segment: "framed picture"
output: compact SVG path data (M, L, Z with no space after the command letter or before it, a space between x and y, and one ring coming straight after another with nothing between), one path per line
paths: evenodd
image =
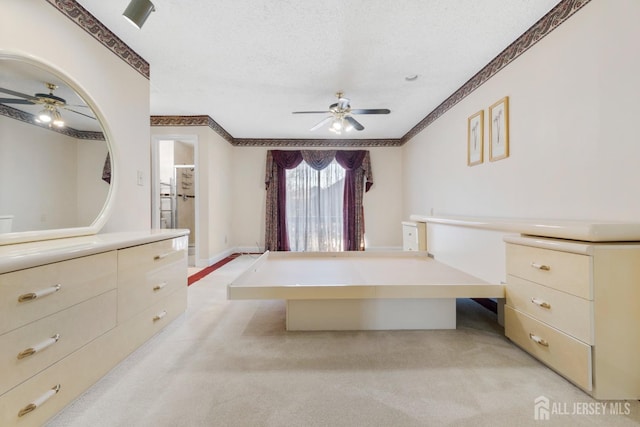
M490 161L493 161L503 159L509 156L509 128L508 97L504 97L489 107L489 145Z
M468 166L471 166L479 164L483 162L484 122L484 111L482 110L468 117L468 137L467 162Z

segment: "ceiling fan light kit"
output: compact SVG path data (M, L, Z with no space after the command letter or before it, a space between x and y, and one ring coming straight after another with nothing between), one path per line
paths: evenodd
M63 109L83 116L95 120L97 119L93 116L71 109L66 102L66 100L53 94L53 91L57 89L57 85L50 83L45 83L45 86L49 89L49 93L37 93L33 96L12 90L0 87L0 93L4 93L18 98L0 98L0 104L11 104L34 105L38 104L43 105L43 109L34 117L37 123L52 125L60 128L65 126L65 122L62 117L59 109ZM86 105L77 105L77 107L83 107L88 108Z
M344 131L348 132L354 129L360 131L364 130L364 126L351 115L356 114L390 114L390 109L352 109L350 105L350 100L344 97L342 92L337 92L336 95L338 102L330 105L328 110L324 111L297 111L292 114L311 114L326 113L331 114L309 130L313 131L331 122L329 130L339 135Z
M123 13L123 17L139 29L141 29L147 19L152 12L156 10L153 4L150 0L131 0L131 1Z

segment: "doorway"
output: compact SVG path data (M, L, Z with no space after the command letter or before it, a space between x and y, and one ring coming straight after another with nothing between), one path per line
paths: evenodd
M197 209L198 205L196 157L197 137L177 136L173 137L163 136L153 136L152 144L152 228L169 229L190 229L188 254L189 266L195 266L197 257Z

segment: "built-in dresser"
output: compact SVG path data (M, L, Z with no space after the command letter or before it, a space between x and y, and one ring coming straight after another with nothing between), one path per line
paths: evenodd
M483 261L479 264L504 262L506 277L504 316L505 335L513 342L595 398L602 400L640 400L640 287L640 223L446 216L411 215L412 220L440 228L439 245L449 235L457 241L444 243L445 256L455 252L456 242L463 242L458 251L462 257L478 257ZM482 233L463 233L463 229L480 229ZM469 248L482 248L482 253L472 252ZM494 245L496 235L504 245ZM456 233L446 233L450 227L455 227ZM428 248L437 252L441 248Z
M505 335L519 346L597 399L612 400L640 398L640 366L638 359L640 346L640 243L594 243L535 237L514 237L505 237L507 274L505 317Z
M89 236L4 246L0 246L0 379L0 426L42 425L123 359L185 310L187 294L187 230L165 230L149 232L100 234Z

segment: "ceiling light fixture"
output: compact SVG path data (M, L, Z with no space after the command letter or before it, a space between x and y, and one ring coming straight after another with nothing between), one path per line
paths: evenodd
M412 74L414 75L409 75L405 77L405 80L411 82L417 80L418 76L417 74Z
M156 10L153 4L150 0L131 0L131 1L125 10L123 14L124 18L126 19L138 28L141 29L147 19L152 12Z
M37 116L37 121L43 123L50 123L53 119L50 107L49 106L45 106L45 107Z
M55 106L50 104L46 104L43 110L39 112L35 119L36 122L44 124L53 125L59 128L65 127L65 123L59 111Z

